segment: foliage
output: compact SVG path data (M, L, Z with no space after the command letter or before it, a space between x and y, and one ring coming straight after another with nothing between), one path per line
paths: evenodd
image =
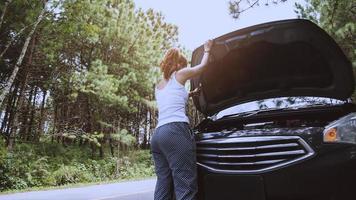
M51 0L47 1L29 0L0 1L0 14L5 17L0 19L0 93L5 98L0 107L0 134L2 138L0 148L0 191L42 186L52 186L82 182L103 181L153 175L153 165L148 151L137 150L141 148L148 148L150 138L156 123L157 112L152 104L154 84L159 76L159 61L166 50L177 43L178 28L174 25L166 22L162 13L149 9L145 11L136 7L133 0ZM21 51L25 45L28 40L25 55L13 82L9 80ZM34 29L34 23L43 11L45 16ZM8 92L3 92L5 87L10 85Z
M239 0L230 0L229 3L229 14L235 19L236 19L240 18L241 14L246 11L259 5L262 4L265 6L269 6L271 4L276 4L285 2L288 0L263 0L265 1L257 0L243 0L245 1Z
M91 181L91 174L87 173L85 170L85 166L83 165L82 167L74 166L68 166L62 165L60 168L53 172L53 173L49 179L50 181L54 181L53 185L63 185L73 183L87 182Z
M122 146L147 147L150 136L155 125L157 112L152 105L154 84L159 75L158 63L165 51L177 42L178 29L175 25L165 22L163 14L150 9L145 11L136 7L133 0L50 0L44 8L44 1L26 0L0 1L0 10L4 17L0 27L0 59L0 93L5 95L4 89L8 84L12 86L0 108L0 134L6 141L5 145L9 148L14 141L23 141L38 142L45 139L61 143L65 146L75 145L89 147L93 158L99 152L100 156L104 157L104 148L111 148L111 155ZM22 63L13 83L8 80L19 55L29 34L30 30L35 30ZM35 29L33 25L40 11L45 11L45 16Z
M306 5L296 3L297 13L300 18L305 18L310 20L318 24L332 36L337 42L341 47L352 62L354 67L356 67L356 45L355 41L356 35L356 1L342 0L325 1L317 0L306 0Z
M130 146L134 143L136 139L131 135L130 135L126 129L122 129L122 130L116 132L118 133L111 134L111 138L115 141L120 142L125 145Z
M36 156L33 150L30 145L25 145L25 144L17 147L16 151L21 152L27 152L23 154L13 153L7 153L5 149L1 148L0 161L0 169L1 173L0 182L0 191L6 189L10 188L15 189L23 189L28 187L39 186L46 184L44 181L49 174L48 167L48 157L46 156L40 157ZM24 155L27 159L22 159Z
M106 157L102 159L93 159L88 156L88 149L76 147L64 147L60 144L42 143L41 145L27 144L18 144L13 152L9 152L1 144L0 153L0 191L4 191L12 189L23 189L31 187L35 187L58 186L67 184L91 182L106 181L124 179L149 177L154 175L153 162L148 150L133 151L122 155L122 157Z

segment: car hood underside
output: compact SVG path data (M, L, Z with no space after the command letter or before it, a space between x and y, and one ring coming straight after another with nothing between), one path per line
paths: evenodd
M207 115L212 115L221 110L234 105L255 100L277 97L300 96L308 96L327 97L341 100L345 100L350 97L354 89L354 82L352 65L332 38L324 31L312 22L306 20L295 19L274 22L258 25L233 32L215 39L213 48L211 50L212 60L200 77L191 80L192 90L201 85L201 94L193 99L198 110ZM200 63L204 51L202 45L193 52L192 61L192 66Z

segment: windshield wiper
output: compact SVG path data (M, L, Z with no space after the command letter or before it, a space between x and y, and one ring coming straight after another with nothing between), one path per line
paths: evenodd
M262 113L267 112L273 111L290 110L296 110L305 108L316 107L333 106L334 106L334 104L326 103L318 103L314 104L308 105L303 105L291 107L281 108L275 108L256 110L239 113L232 114L226 115L218 119L218 120L223 119L234 117L246 117Z
M236 117L246 117L258 114L262 112L270 111L275 110L283 110L283 108L280 108L276 109L268 109L256 110L250 111L239 113L232 114L226 115L218 119L218 120L227 118Z

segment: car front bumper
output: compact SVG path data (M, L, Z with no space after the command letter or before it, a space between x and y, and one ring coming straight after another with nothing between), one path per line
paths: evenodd
M246 174L242 173L234 174L230 174L212 171L201 166L198 166L198 186L199 190L198 195L198 199L203 200L234 200L238 199L249 200L356 200L356 192L355 188L356 182L356 146L352 145L334 144L322 144L319 139L311 140L312 136L309 136L311 143L312 148L316 150L314 157L304 161L280 168L260 173L253 174Z

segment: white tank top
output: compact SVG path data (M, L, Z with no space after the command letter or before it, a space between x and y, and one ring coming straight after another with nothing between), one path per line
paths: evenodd
M189 95L184 86L176 80L175 76L175 72L172 74L165 87L161 89L155 88L155 96L158 108L158 123L156 128L165 124L172 122L189 122L189 120L185 113L185 109Z

